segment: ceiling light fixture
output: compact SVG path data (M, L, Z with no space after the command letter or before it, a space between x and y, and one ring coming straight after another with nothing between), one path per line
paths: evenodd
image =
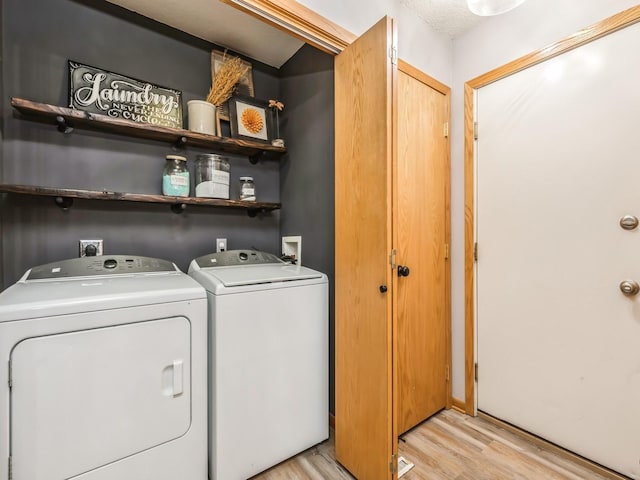
M522 4L526 0L467 0L467 4L470 11L475 14L481 16L491 16L505 13L513 9Z

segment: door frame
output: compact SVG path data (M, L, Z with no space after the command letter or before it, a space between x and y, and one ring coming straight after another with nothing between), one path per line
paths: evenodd
M476 153L475 148L475 129L476 115L475 100L478 89L530 67L555 57L640 21L640 6L635 6L596 23L543 48L530 53L466 82L464 89L464 116L465 120L464 131L465 183L465 412L474 417L477 413L476 377L476 332L477 320L475 312L476 297L475 284L476 267L475 262L478 252L476 245L475 217L476 213L475 168Z
M222 2L248 14L325 52L336 55L355 40L357 36L305 6L294 0L219 0Z

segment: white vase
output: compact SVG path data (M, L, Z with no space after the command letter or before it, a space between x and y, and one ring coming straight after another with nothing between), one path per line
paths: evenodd
M215 135L215 106L208 102L200 100L192 100L188 102L188 129L192 131L208 134Z

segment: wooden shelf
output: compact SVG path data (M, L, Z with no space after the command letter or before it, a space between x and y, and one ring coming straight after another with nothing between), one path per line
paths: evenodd
M127 193L56 188L26 185L8 184L0 184L0 192L18 194L53 197L57 205L64 209L71 207L74 199L105 200L150 203L159 203L171 205L173 212L179 213L185 209L187 205L198 205L223 208L241 209L247 211L251 217L259 213L273 211L281 208L281 203L261 202L245 202L233 200L193 197L179 197L147 194Z
M19 98L11 97L11 106L25 116L57 126L62 133L70 133L75 128L107 132L137 138L159 141L180 146L191 146L249 156L254 158L270 154L278 156L286 152L286 148L239 139L222 137L194 132L188 130L169 127L138 123L131 121L53 105L34 102Z

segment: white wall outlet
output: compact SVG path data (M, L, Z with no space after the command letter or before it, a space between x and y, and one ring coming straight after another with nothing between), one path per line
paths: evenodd
M301 253L302 247L302 236L286 236L282 238L282 257L288 257L298 265L302 265Z
M227 239L225 238L217 238L216 241L216 251L217 253L226 251L227 249Z
M79 240L79 257L92 256L99 256L103 255L103 239L93 239L91 240Z

